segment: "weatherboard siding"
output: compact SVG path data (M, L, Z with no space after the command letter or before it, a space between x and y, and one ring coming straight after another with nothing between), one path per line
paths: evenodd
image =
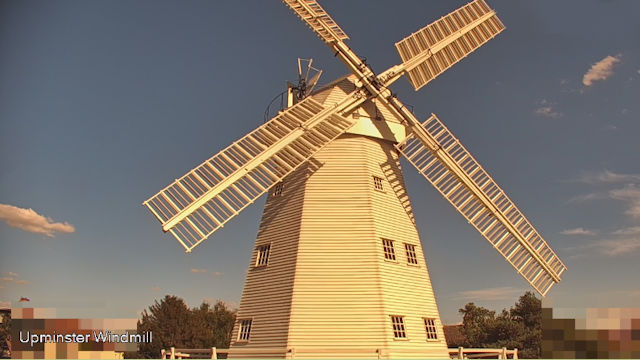
M249 342L238 341L239 321L235 324L232 335L232 351L229 357L284 357L287 340L293 285L300 228L302 203L304 199L304 184L307 174L312 168L312 163L307 163L283 180L282 195L273 195L273 188L266 202L261 223L247 272L247 276L237 316L238 320L253 319ZM270 252L267 266L256 267L257 253L258 246L270 244ZM255 349L271 348L270 352L258 354L246 353Z
M366 358L383 357L404 358L447 357L445 340L419 237L414 222L396 151L390 142L363 136L347 134L335 140L315 155L312 161L283 180L283 196L268 196L255 247L271 242L269 265L255 270L256 254L254 249L238 313L238 319L253 319L250 341L246 343L233 341L231 357L248 357L246 350L268 348L272 351L250 355L254 357L291 356L298 358ZM408 340L394 340L390 315L404 315ZM427 341L423 317L436 318L439 341ZM393 262L384 259L382 237L394 241L397 260ZM415 244L418 265L408 265L403 243ZM373 176L383 178L384 191L374 190ZM238 339L237 323L232 338Z

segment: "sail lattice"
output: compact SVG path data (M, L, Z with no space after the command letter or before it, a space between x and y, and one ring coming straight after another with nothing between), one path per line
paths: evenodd
M436 116L433 115L420 125L437 145L431 150L413 134L408 137L397 147L407 159L491 244L543 297L556 282L560 282L560 276L567 268L536 230L504 192Z
M314 0L282 0L289 7L315 32L325 43L330 44L335 42L344 40L349 38L346 34L319 4Z
M313 98L309 97L291 107L187 173L143 203L161 222L165 231L171 232L186 250L190 251L214 232L307 160L322 147L353 125L354 120L340 116L334 110L328 110Z
M484 0L475 0L421 29L397 43L396 47L404 65L409 80L416 90L420 88L505 29L502 23L493 10L491 10Z

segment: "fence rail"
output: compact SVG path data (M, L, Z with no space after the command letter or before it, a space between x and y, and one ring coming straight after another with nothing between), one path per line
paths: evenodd
M510 359L518 359L518 349L509 350L504 347L500 349L494 348L469 348L459 347L458 349L450 348L449 351L450 358L455 359L474 359L487 358Z
M481 359L486 358L509 359L518 359L518 349L509 350L506 348L468 348L461 347L457 348L450 348L448 351L451 359ZM226 358L229 353L229 349L221 349L216 347L200 349L191 349L171 347L169 350L161 349L161 359L218 359L219 354L223 356L222 358ZM288 358L293 359L295 352L292 348L286 351ZM251 349L257 354L263 351L273 351L272 347L271 349ZM383 353L379 349L375 351L379 359Z

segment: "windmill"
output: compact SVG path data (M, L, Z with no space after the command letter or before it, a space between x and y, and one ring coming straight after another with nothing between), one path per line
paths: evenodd
M230 357L319 357L399 358L448 357L442 326L398 159L402 156L456 208L542 297L558 282L566 267L522 213L434 113L421 123L387 87L404 74L417 90L502 31L505 27L484 0L474 0L395 44L403 62L377 75L346 45L347 35L315 0L283 0L351 70L350 74L314 91L299 91L280 114L202 163L143 203L161 221L163 230L172 234L188 253L262 195L268 193L233 332Z

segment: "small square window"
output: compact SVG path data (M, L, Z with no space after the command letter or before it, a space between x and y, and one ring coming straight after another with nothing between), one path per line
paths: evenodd
M405 247L407 259L408 264L413 264L417 265L418 263L417 255L416 254L415 245L405 243Z
M437 330L435 323L435 319L433 318L424 318L424 322L426 331L427 339L430 340L436 340L438 339Z
M262 245L257 247L257 251L256 262L255 267L261 266L266 266L268 263L270 252L270 244L266 244L268 245Z
M281 196L283 192L283 184L281 181L274 186L272 194L274 196Z
M383 249L385 259L390 260L396 260L395 252L394 247L394 242L391 240L386 239L382 239Z
M405 339L407 338L405 328L403 316L391 316L392 326L394 337L394 338L399 339Z
M239 320L240 325L238 333L238 341L249 341L251 329L252 321L251 319L245 319L243 320Z
M383 183L383 179L379 177L375 176L373 176L374 186L375 189L380 191L384 191Z

